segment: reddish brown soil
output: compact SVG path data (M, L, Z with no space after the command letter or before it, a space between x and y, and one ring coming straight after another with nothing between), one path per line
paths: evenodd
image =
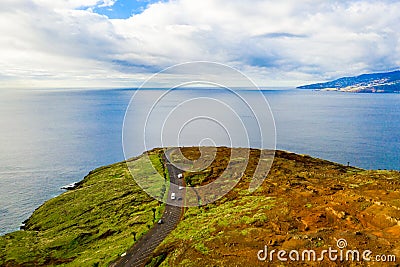
M167 254L168 266L177 266L181 264L185 266L290 266L399 266L400 262L400 173L396 171L365 171L302 155L277 151L273 165L261 188L254 192L253 196L276 198L275 206L265 213L269 220L239 225L235 224L224 226L212 225L215 229L212 234L212 238L201 240L208 250L205 255L194 248L197 241L191 240L171 242L158 248L155 255ZM336 241L341 238L347 239L347 249L371 250L374 254L396 255L397 263L342 261L331 262L326 259L322 262L290 262L282 263L276 260L262 262L257 259L257 252L267 245L269 250L313 249L319 252L330 247L337 249ZM206 212L218 204L241 198L240 192L248 188L250 179L257 163L258 150L252 150L252 156L245 174L235 189L218 202L201 208ZM229 148L218 148L217 158L207 172L207 177L202 183L209 182L216 178L227 163L230 153ZM184 148L183 152L185 156L197 159L199 155L195 149ZM248 230L246 235L241 234L244 229ZM232 220L240 219L232 216Z

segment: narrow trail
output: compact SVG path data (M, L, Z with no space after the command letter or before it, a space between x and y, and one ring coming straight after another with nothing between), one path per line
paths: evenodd
M168 199L162 218L163 224L155 224L152 229L138 240L126 253L125 255L109 266L113 267L144 266L153 252L157 247L176 226L180 220L183 213L184 190L177 190L178 186L183 186L183 180L178 178L178 174L182 172L168 161L167 157L163 156L170 176L170 187L168 191ZM171 194L173 191L176 195L175 199L171 199Z

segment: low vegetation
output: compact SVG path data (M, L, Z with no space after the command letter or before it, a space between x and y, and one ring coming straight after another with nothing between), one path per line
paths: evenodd
M268 176L260 188L251 194L248 190L249 184L257 162L259 151L252 150L249 164L244 176L233 190L215 203L199 207L188 208L182 220L176 228L155 251L154 259L159 259L158 266L305 266L311 265L320 266L321 262L279 262L276 258L271 262L262 262L257 259L257 252L267 245L270 250L313 249L319 252L330 247L337 250L336 239L344 238L348 241L348 249L372 250L375 254L394 255L400 260L400 173L396 171L368 171L306 156L281 151L277 151L273 165ZM216 160L202 173L186 173L185 177L193 186L209 182L218 177L219 167L226 165L230 155L229 149L219 148ZM323 266L346 266L365 265L365 262L331 262L326 258ZM195 160L199 155L194 148L185 148L182 153ZM368 266L382 266L382 262L370 262ZM385 266L395 266L395 263L385 263Z
M396 171L370 171L342 165L304 155L299 155L282 151L276 151L272 168L262 185L252 193L247 189L257 166L260 150L250 150L250 159L245 172L237 185L227 194L214 203L198 207L187 208L180 223L156 250L147 266L300 266L311 265L320 266L321 262L280 262L276 260L271 262L262 262L257 259L257 252L267 245L270 250L314 249L319 252L330 247L337 250L336 241L341 238L347 239L348 249L371 250L374 254L393 255L400 260L400 173ZM106 266L124 252L152 227L165 207L142 191L130 174L125 163L118 163L94 170L81 182L77 188L47 202L35 211L26 224L26 229L0 237L0 266L38 266L43 265L82 266ZM162 150L156 149L150 152L150 158L140 157L131 160L128 164L140 181L152 181L146 189L163 199L167 187L168 175L162 161ZM184 173L185 183L195 188L212 182L219 177L231 159L232 149L222 147L217 149L216 157L212 164L202 171ZM183 148L182 152L188 159L196 160L201 156L197 148ZM351 266L366 265L362 262L330 262L326 260L324 266ZM380 262L369 262L367 266L383 266ZM236 167L243 158L234 158Z
M144 234L149 230L162 214L164 206L146 194L136 183L128 169L126 163L122 162L94 170L87 175L77 188L48 201L36 210L26 223L25 230L12 233L0 237L0 266L29 266L52 265L77 266L106 266L118 257L130 247ZM165 171L162 160L162 150L154 150L149 153L150 157L138 157L128 162L134 170L133 175L151 180L159 180L159 176L152 166L156 167L158 172L165 176Z

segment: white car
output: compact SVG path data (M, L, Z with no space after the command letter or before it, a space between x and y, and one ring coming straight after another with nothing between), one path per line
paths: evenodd
M179 186L179 188L177 189L182 190L183 188L183 186Z
M183 178L183 174L181 173L179 173L178 176L179 179Z
M171 199L174 200L176 199L176 196L174 192L172 193L171 194Z

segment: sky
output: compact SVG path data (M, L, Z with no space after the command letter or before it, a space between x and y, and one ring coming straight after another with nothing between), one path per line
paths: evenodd
M400 30L400 1L386 0L337 1L315 0L292 1L258 0L247 1L239 0L177 0L171 1L129 0L1 0L0 11L0 88L6 88L137 87L152 75L172 65L194 61L208 61L222 63L237 69L249 77L259 86L295 86L365 73L390 71L400 69Z

